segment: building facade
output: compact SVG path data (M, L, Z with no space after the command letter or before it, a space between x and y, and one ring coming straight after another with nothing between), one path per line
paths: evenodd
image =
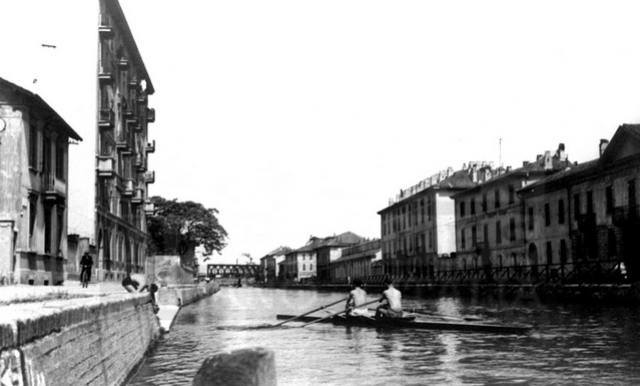
M569 165L563 143L553 156L549 150L543 155L536 156L536 162L524 162L522 167L514 170L509 169L499 169L491 173L487 173L484 181L476 186L455 195L457 248L457 254L449 270L485 270L487 277L491 278L491 269L526 264L527 255L525 251L525 217L522 200L517 194L518 190L543 178L564 169Z
M343 249L361 242L365 240L363 238L351 232L346 232L336 236L326 238L317 244L315 250L317 258L317 264L318 280L322 282L331 282L331 263L341 258Z
M436 270L444 269L447 262L456 252L455 217L455 206L451 197L455 194L475 186L479 177L478 170L491 169L490 163L472 162L468 167L464 165L462 170L455 171L451 168L434 175L405 190L401 190L395 199L391 199L388 207L378 212L381 220L381 245L384 274L394 276L405 276L410 275L422 277L433 275Z
M606 140L600 141L600 158L578 165L573 165L563 171L520 190L528 214L526 251L530 262L538 266L536 272L544 271L546 275L562 277L564 281L587 282L594 277L635 281L640 277L640 237L640 212L638 208L638 182L640 174L640 125L625 124L619 127L610 142Z
M64 119L39 96L15 84L0 78L0 198L0 275L0 284L60 285L66 280L64 266L68 256L67 241L69 162L69 143L81 140L80 136L68 125Z
M382 259L381 245L380 238L373 240L367 240L352 246L343 248L340 258L330 264L330 278L332 283L348 283L357 278L362 278L375 276L380 273L375 271L374 262Z
M69 164L68 230L70 243L75 243L70 250L77 256L69 256L67 271L78 272L79 257L88 249L93 255L95 273L92 277L98 280L120 280L127 271L143 272L147 253L146 215L154 209L147 204L148 188L155 180L155 173L149 168L149 155L155 151L155 143L149 136L148 125L155 121L155 110L149 107L149 97L155 90L118 0L59 0L55 2L44 0L26 0L3 4L3 14L16 15L0 25L0 36L14 36L28 24L28 32L15 39L8 39L3 49L22 59L0 62L0 73L20 84L29 84L33 91L48 101L85 140L85 145L71 148L73 162Z
M291 251L291 248L285 246L281 246L260 259L261 263L261 279L268 283L274 282L281 276L280 272L280 263L284 262L286 254Z

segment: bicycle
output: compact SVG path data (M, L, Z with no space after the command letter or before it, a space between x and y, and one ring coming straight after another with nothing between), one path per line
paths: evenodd
M80 281L83 289L88 287L89 279L89 270L92 268L83 268L81 272L80 279Z

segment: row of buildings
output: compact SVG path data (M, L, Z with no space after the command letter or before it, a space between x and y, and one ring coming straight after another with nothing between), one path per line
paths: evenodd
M387 207L379 211L381 236L375 240L355 240L339 248L337 244L327 260L326 252L321 256L321 245L331 239L311 240L303 247L296 250L280 248L264 257L265 279L299 279L312 277L321 282L344 282L355 276L375 280L384 275L411 281L438 282L499 281L533 282L559 280L565 282L636 280L638 276L640 249L640 215L637 183L640 176L640 125L625 124L619 127L611 140L600 140L599 158L580 164L569 162L564 144L560 144L555 152L547 151L517 168L501 168L487 162L470 162L457 171L450 167L400 192ZM309 270L309 262L318 262Z
M149 124L155 121L155 110L149 106L149 96L156 92L118 0L62 0L54 2L27 0L3 5L3 14L11 15L0 29L3 36L17 36L3 42L3 52L14 52L10 60L3 60L0 67L0 281L5 284L24 283L39 285L57 285L78 274L80 257L87 251L93 255L95 276L99 280L119 280L128 272L143 272L147 254L146 216L154 211L147 198L149 185L155 182L155 173L148 168L149 155L155 151L155 142L149 138ZM19 32L27 25L31 34Z

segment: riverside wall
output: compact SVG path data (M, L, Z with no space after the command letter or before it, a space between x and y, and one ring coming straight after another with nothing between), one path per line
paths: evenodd
M154 346L160 335L160 327L148 294L114 294L106 296L16 304L0 307L0 384L27 386L62 385L87 386L122 386L143 359L147 351Z
M161 307L164 305L168 305L181 307L195 302L203 298L211 295L219 291L219 284L215 282L204 283L200 283L196 285L168 285L164 287L160 287L156 296L156 301Z

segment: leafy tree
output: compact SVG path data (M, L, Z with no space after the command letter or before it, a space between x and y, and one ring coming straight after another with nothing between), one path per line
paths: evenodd
M154 195L151 200L155 207L155 215L147 218L147 229L150 236L150 247L155 254L177 254L182 256L198 245L205 247L205 255L211 255L214 251L219 253L226 246L227 232L220 224L216 216L218 212L215 208L205 208L202 204L190 201L179 202L175 199L169 200Z

